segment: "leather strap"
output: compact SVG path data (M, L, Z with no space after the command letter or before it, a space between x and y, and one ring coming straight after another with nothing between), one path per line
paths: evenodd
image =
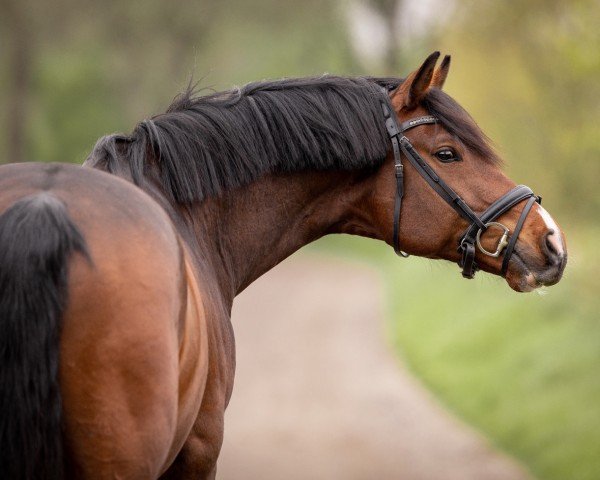
M523 185L519 185L492 203L480 216L481 221L485 224L496 219L527 198L540 201L529 187ZM459 264L462 268L462 276L471 280L478 269L475 259L475 237L480 228L473 223L467 230L461 239L459 249L462 253L462 257ZM511 236L508 247L512 244L512 248L507 248L504 252L503 264L507 266L515 246L517 238L521 228L515 230ZM505 270L503 270L501 275L505 275ZM530 211L530 207L525 215Z
M404 194L404 180L403 165L400 163L395 165L395 173L397 186L396 191L394 210L393 237L394 235L394 250L396 254L403 257L407 257L408 255L400 249L399 236L399 223L401 211L402 201ZM392 140L397 143L395 136Z
M430 124L437 123L436 117L431 115L424 116L418 117L414 119L408 120L399 125L399 130L401 134L412 128L425 124Z
M533 191L529 187L522 185L518 185L510 191L491 204L480 216L481 222L485 224L496 219L508 211L522 201L534 195ZM477 225L473 224L467 230L461 239L461 244L466 239L471 239L475 242L475 236L481 227Z
M528 187L524 185L518 185L490 205L481 215L481 220L486 223L497 218L508 211L523 200L534 195L533 191Z
M470 279L474 278L474 276L478 268L475 262L475 246L474 242L466 242L462 244L460 249L459 247L459 251L462 250L462 258L460 264L459 264L462 268L462 276L465 278Z
M406 136L402 136L400 143L403 152L416 169L429 185L462 217L479 228L485 229L485 226L479 218L473 211L455 191L444 182L416 151Z
M394 250L397 255L404 257L410 256L400 249L399 234L399 226L403 195L404 197L404 168L402 162L398 137L400 133L395 114L394 113L386 91L384 88L384 97L387 101L381 102L386 128L392 144L392 149L394 157L394 165L396 181L396 190L394 206L393 231L393 240ZM431 118L435 121L434 117Z
M531 196L522 211L505 251L501 269L502 276L505 276L507 272L511 256L512 256L519 234L524 224L529 212L536 201L540 201L539 197Z

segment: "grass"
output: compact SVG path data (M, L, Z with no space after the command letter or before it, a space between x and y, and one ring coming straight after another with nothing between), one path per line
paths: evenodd
M500 448L520 459L539 478L545 480L597 480L600 476L600 288L596 269L600 264L594 238L600 232L591 231L570 239L570 262L563 281L543 295L513 293L503 281L480 273L475 281L463 281L457 266L413 258L396 260L388 248L375 242L343 237L333 237L319 243L314 248L362 259L381 268L387 290L388 332L392 347L448 408L484 433Z

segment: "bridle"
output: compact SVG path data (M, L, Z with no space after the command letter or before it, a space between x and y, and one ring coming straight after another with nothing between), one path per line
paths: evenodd
M479 217L454 190L444 182L414 148L404 133L409 130L420 125L437 123L436 117L429 115L407 120L399 125L386 88L383 89L385 99L381 101L386 128L391 141L395 164L394 166L397 186L396 191L394 210L393 242L395 252L404 258L409 255L401 250L399 242L399 232L402 201L404 194L404 167L402 163L402 153L406 157L428 184L462 217L471 223L460 239L458 249L462 255L459 263L464 278L472 279L479 268L475 261L476 248L485 255L496 258L504 254L501 270L501 275L505 276L519 235L526 219L534 203L541 203L541 197L535 195L529 187L522 185L517 186L491 204ZM495 220L524 200L528 200L511 235L509 228ZM503 232L494 252L486 250L481 243L481 235L489 228L497 228Z

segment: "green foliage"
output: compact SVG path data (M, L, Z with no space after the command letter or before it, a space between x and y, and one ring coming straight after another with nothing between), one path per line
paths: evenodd
M131 131L136 122L164 110L175 95L185 88L192 77L200 82L200 87L220 89L262 78L321 74L326 71L352 72L356 67L337 3L312 0L287 4L266 0L252 2L232 1L227 2L184 0L174 5L158 0L123 2L112 0L100 3L63 0L51 5L37 0L24 0L20 14L28 19L31 53L32 87L28 99L22 99L27 109L26 135L28 159L40 161L63 161L81 163L100 136L117 131ZM1 68L0 73L0 101L10 96L10 68ZM4 160L7 141L6 135L0 135L0 154ZM0 48L0 65L8 67L10 59ZM5 33L0 20L0 41ZM12 121L4 115L3 126Z
M487 0L480 2L459 2L454 21L447 24L436 41L440 47L453 53L455 62L449 80L447 90L464 104L506 154L510 174L547 195L553 212L560 211L568 221L600 223L597 212L600 207L600 196L597 189L600 172L600 148L598 122L600 111L600 55L600 9L596 0L510 1L496 2Z
M79 54L70 54L66 52L50 52L40 62L35 82L38 100L32 109L31 121L30 125L33 138L29 144L29 158L47 161L82 163L100 134L109 133L117 128L123 111L108 78L104 78L102 54L92 51Z

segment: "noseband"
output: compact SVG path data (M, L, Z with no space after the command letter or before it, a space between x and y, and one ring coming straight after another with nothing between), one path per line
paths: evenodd
M393 236L394 249L397 254L404 257L409 256L399 248L399 227L402 201L404 194L404 167L402 163L402 153L406 157L428 184L462 217L471 224L459 240L458 250L462 255L459 265L462 269L463 277L471 279L479 268L475 261L476 248L485 255L496 258L504 255L500 274L505 275L519 235L527 216L535 202L541 203L541 197L535 195L529 187L522 185L517 186L494 202L479 216L475 213L457 193L443 181L414 148L404 133L409 130L420 125L437 123L437 119L431 115L423 116L403 122L399 125L390 101L387 90L383 88L385 99L381 102L387 131L390 138L395 162L394 166L397 186L395 199ZM518 204L527 199L512 235L509 228L495 220ZM486 250L481 243L481 234L491 228L501 230L502 234L494 252Z

